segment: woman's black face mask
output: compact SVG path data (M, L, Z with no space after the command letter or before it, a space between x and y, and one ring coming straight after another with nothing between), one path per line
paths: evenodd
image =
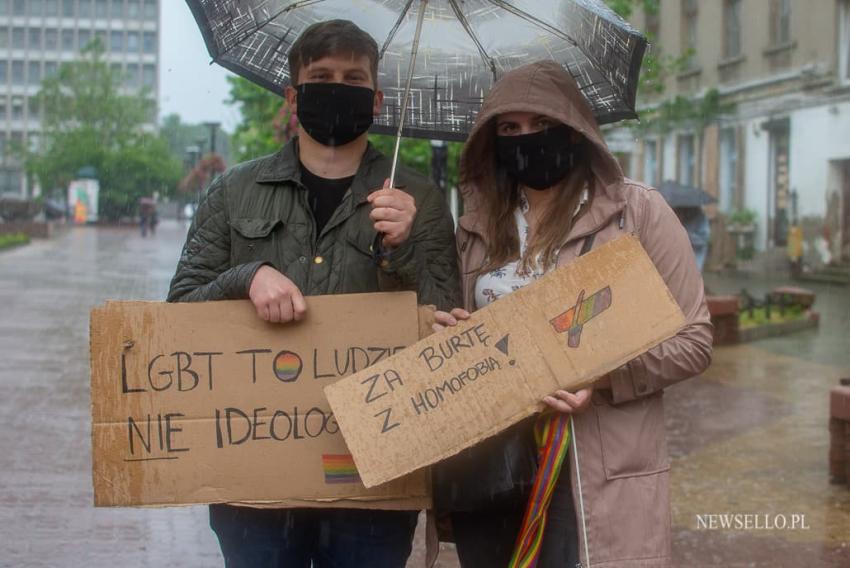
M574 144L570 139L572 130L565 125L558 125L530 134L510 136L500 135L496 136L497 161L513 179L522 185L537 190L544 190L562 181L572 170L576 162L580 144Z
M313 139L325 146L341 146L353 141L367 131L373 122L373 106L375 91L369 88L336 83L303 83L297 87L297 115L300 124Z

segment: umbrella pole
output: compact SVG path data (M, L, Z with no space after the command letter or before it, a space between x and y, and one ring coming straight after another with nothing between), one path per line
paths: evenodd
M410 94L412 76L414 72L416 57L418 52L419 44L426 6L429 0L421 0L420 3L416 29L413 42L406 84L402 100L402 107L396 137L389 182L389 187L394 187L395 178L400 147L400 143Z

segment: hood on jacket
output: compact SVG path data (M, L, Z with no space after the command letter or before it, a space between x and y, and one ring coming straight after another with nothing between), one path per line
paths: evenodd
M600 189L613 202L623 201L613 187L623 180L623 173L617 161L608 149L592 111L571 75L557 62L548 60L525 65L509 72L499 79L485 99L461 155L460 168L461 190L465 211L474 212L478 207L477 192L486 190L478 185L474 179L467 180L464 175L467 164L494 161L495 149L493 138L495 134L494 121L498 115L508 112L520 111L546 115L570 127L584 137L596 194L595 198L599 197Z

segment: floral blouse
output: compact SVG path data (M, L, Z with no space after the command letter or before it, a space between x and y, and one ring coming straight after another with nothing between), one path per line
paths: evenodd
M541 277L545 273L540 267L540 258L535 259L532 270L522 274L520 260L526 251L529 231L529 227L526 217L529 207L525 194L521 192L520 199L520 205L514 213L519 239L520 259L508 263L502 267L478 276L475 288L475 299L476 309L480 309L496 300L533 282ZM587 202L589 194L586 188L582 192L579 203L573 216L577 215L583 205Z

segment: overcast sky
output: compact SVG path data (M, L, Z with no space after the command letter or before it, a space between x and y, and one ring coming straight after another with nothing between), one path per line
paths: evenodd
M189 9L183 0L167 0L162 2L161 27L160 102L160 115L164 116L171 113L178 113L184 122L195 123L211 121L220 122L225 130L231 132L240 119L239 113L235 107L224 104L229 95L228 85L225 78L230 73L216 64L210 65L210 58L199 30Z

